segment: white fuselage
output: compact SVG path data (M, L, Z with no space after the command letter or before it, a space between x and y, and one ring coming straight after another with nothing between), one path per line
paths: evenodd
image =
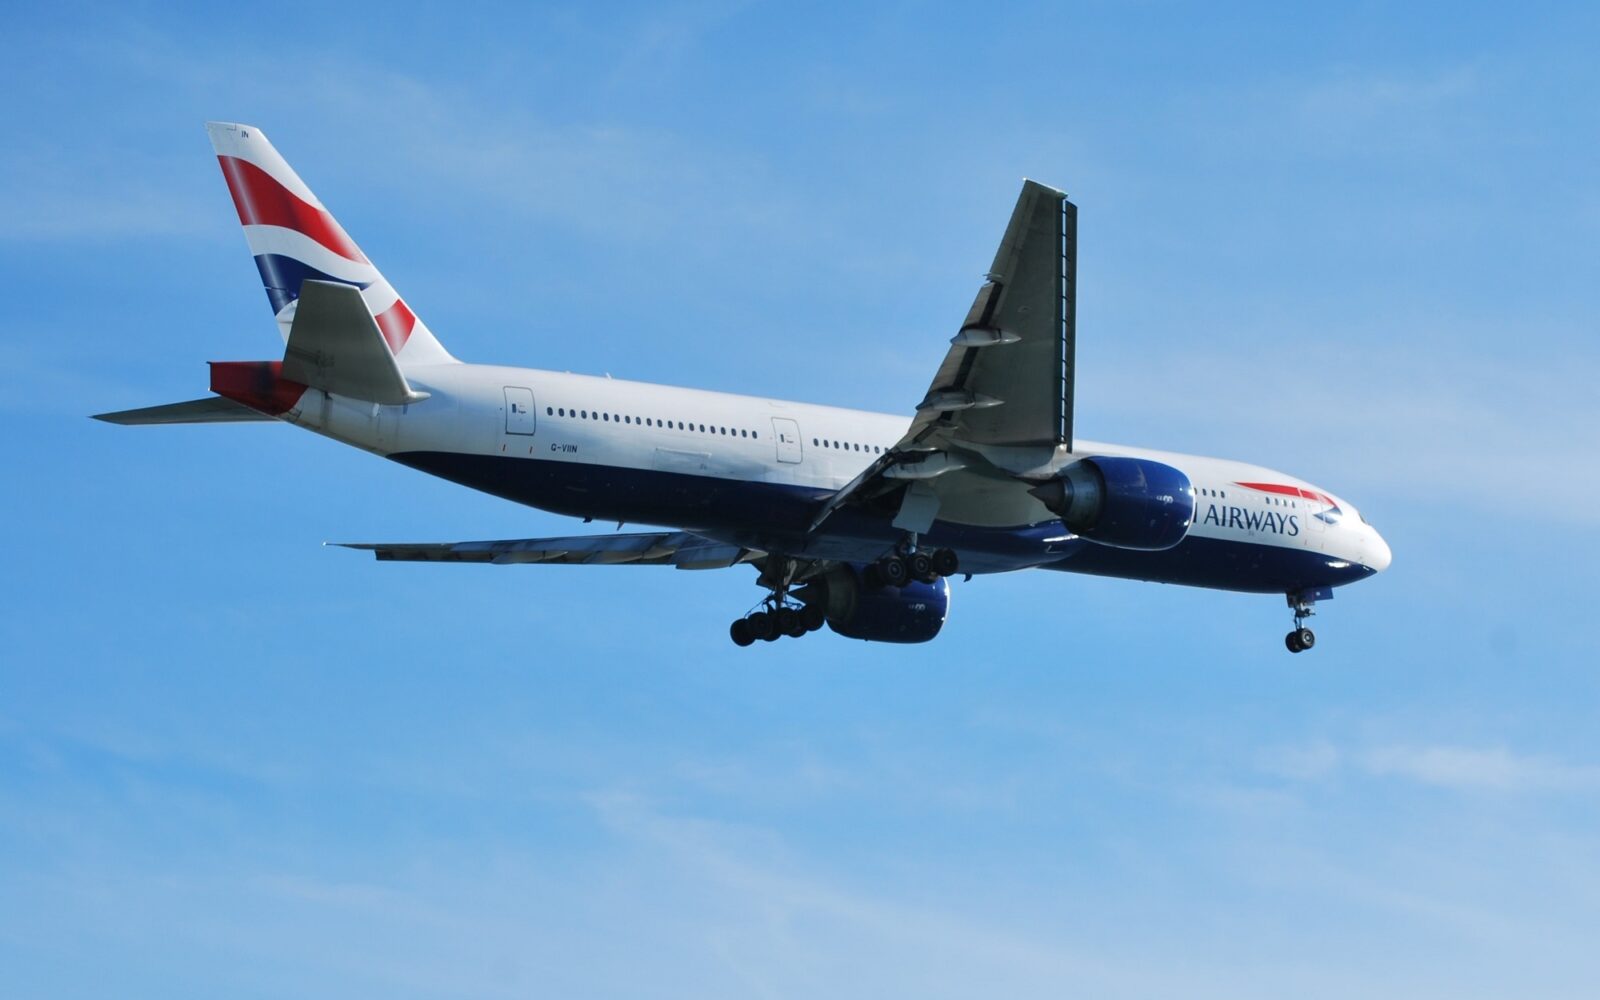
M503 460L496 482L517 480L517 464L534 463L555 475L597 473L606 476L664 473L728 485L773 487L817 498L841 489L906 432L906 417L817 405L524 368L450 364L409 368L406 376L430 398L407 406L381 406L310 390L284 419L355 446L406 462L411 455L452 456L440 461ZM1380 570L1389 562L1388 546L1349 503L1302 479L1237 461L1078 441L1073 455L1137 456L1173 465L1189 477L1196 491L1196 518L1189 537L1313 555L1337 569L1340 563ZM701 524L666 511L656 520L651 503L619 508L615 497L542 497L461 478L472 485L540 507L578 516L655 523L715 532L721 515L709 510ZM940 509L940 524L1003 530L1051 524L1056 518L1036 500L1013 488ZM1052 563L1060 548L1045 545L1033 560L1013 553L1003 564L966 560L980 571ZM457 475L414 461L407 462L454 479ZM1277 494L1242 484L1271 484ZM1118 570L1111 575L1163 576Z

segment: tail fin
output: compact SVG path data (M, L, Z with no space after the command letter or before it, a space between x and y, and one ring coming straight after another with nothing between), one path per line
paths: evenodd
M276 150L258 128L234 123L210 122L206 125L282 335L287 342L304 280L344 283L356 287L398 362L403 365L446 363L455 361Z

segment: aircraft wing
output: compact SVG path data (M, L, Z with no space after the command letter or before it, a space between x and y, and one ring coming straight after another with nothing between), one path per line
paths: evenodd
M681 569L717 569L760 559L765 553L719 542L686 532L644 532L551 538L474 541L446 543L330 543L336 546L373 552L379 561L465 562L498 564L627 565L669 565Z
M1026 487L1013 477L1048 462L1060 450L1070 451L1072 443L1076 292L1077 208L1063 192L1029 180L1024 185L991 268L902 440L820 508L812 523L813 531L839 506L877 496L910 480L907 501L918 509L895 522L911 531L926 530L942 494Z
M989 273L927 392L902 447L920 450L945 438L990 445L1071 445L1075 310L1076 209L1063 192L1026 180Z

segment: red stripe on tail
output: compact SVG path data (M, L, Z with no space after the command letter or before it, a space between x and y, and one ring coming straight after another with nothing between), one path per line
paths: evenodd
M415 326L416 318L402 300L397 299L389 309L374 317L385 340L394 354L398 354L407 341Z
M279 226L299 232L346 259L361 263L369 263L349 237L329 213L305 202L256 165L236 157L222 155L218 158L242 224Z

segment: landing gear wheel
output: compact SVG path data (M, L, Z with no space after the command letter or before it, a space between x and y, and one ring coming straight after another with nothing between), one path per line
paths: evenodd
M781 633L790 637L797 638L805 634L807 630L799 612L792 608L786 607L779 610L778 619Z
M745 620L750 635L755 639L770 641L769 634L772 630L771 616L766 611L756 611L749 615Z
M926 553L919 551L906 558L905 563L910 576L919 582L930 583L935 579L932 557Z
M1285 643L1290 652L1297 653L1311 649L1315 644L1315 635L1309 628L1299 628L1287 634L1285 638Z
M895 555L889 555L879 560L875 567L881 580L885 586L897 588L902 587L908 582L910 575L909 569L905 560Z
M742 618L734 621L730 627L730 637L735 644L740 647L747 647L753 643L755 638L751 632L748 620Z
M934 573L941 577L949 577L955 575L959 569L959 558L954 551L946 548L942 548L935 551L932 556L932 568Z

